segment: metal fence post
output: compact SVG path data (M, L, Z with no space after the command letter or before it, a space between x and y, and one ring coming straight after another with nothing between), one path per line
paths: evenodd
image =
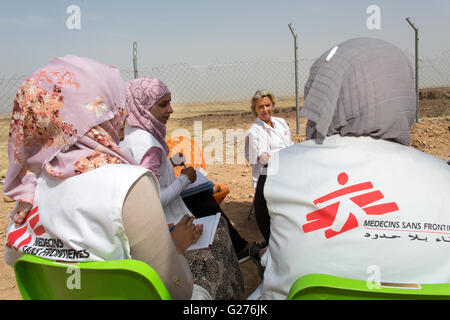
M294 49L295 69L295 86L296 106L296 134L299 135L299 107L298 86L298 63L297 54L298 50L297 41L297 34L295 33L291 23L289 23L288 26L289 27L294 38Z
M133 44L133 60L134 78L136 79L138 78L138 74L137 59L137 43L136 40Z
M416 99L416 124L419 120L418 121L419 103L419 84L418 80L419 76L418 69L419 68L418 63L419 56L418 55L418 39L419 41L418 34L418 28L416 28L414 24L411 22L409 17L407 17L406 20L414 30L415 34L415 79Z

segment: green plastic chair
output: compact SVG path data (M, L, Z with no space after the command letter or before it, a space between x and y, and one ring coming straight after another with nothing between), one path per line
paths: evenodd
M370 289L365 280L359 280L343 278L324 274L309 274L301 277L295 281L291 288L288 296L288 300L430 300L446 300L450 299L450 284L410 284L388 283L381 283L379 288Z
M137 260L122 260L75 263L59 262L25 254L13 265L17 282L23 300L145 300L170 300L171 296L155 270L145 263Z

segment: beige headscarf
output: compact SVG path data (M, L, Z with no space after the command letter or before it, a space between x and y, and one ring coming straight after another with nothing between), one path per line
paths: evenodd
M320 144L326 137L338 133L342 136L370 136L375 138L394 141L406 145L410 145L410 129L414 121L416 108L415 103L416 96L411 65L403 52L392 44L381 40L368 38L356 38L344 42L326 51L311 67L309 78L305 86L305 101L299 115L309 119L306 131L307 139L313 139Z

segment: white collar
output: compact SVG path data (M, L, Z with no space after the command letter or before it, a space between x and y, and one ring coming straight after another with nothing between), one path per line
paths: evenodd
M261 127L262 125L264 129L270 129L274 130L275 128L275 124L274 117L271 117L271 121L274 127L272 127L270 126L259 118L257 117L256 121Z

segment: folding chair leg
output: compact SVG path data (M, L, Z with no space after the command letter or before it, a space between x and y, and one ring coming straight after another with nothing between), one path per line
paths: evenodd
M254 199L253 199L249 214L248 215L247 219L250 220L251 219L251 215L254 208Z

